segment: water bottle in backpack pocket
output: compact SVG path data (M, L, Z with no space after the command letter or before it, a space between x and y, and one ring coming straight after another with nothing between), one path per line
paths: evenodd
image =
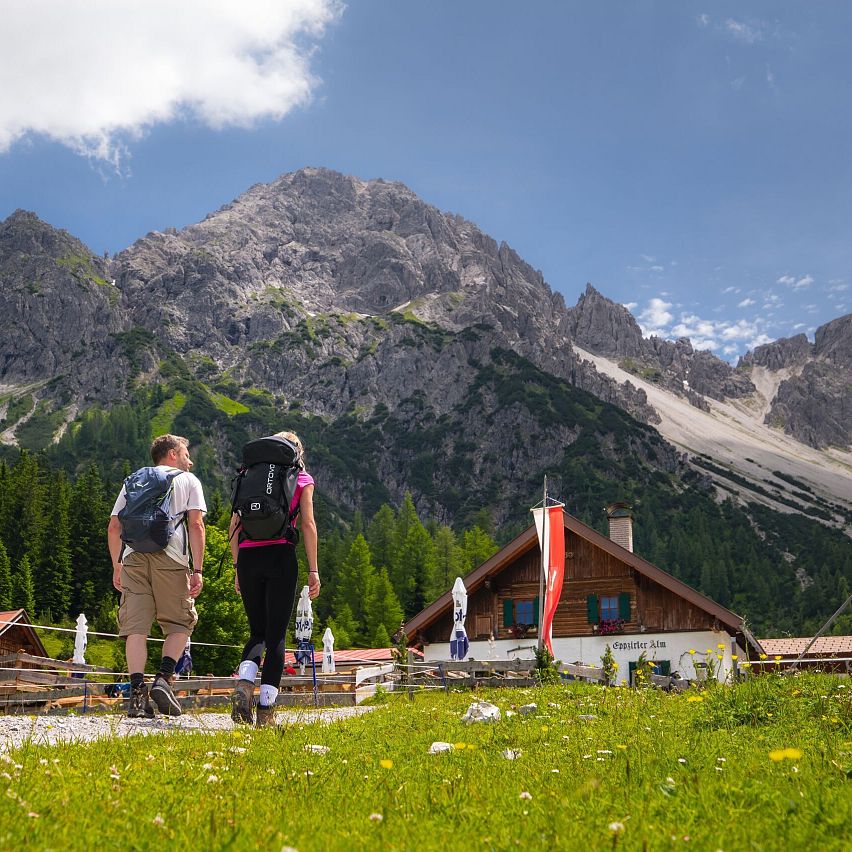
M174 480L183 470L164 470L158 467L145 467L134 472L124 481L126 504L117 514L121 527L121 538L125 545L137 552L144 553L156 552L165 549L175 532L176 520L171 511Z
M299 509L298 504L291 513L290 507L296 490L300 470L298 448L286 439L274 436L247 443L243 449L243 464L235 478L232 496L232 509L241 519L241 536L254 541L267 541L285 538L295 544L298 540L298 533L293 524Z

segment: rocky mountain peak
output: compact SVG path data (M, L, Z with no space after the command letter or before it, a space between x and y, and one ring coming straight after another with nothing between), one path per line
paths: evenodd
M815 340L814 353L817 358L823 359L840 368L852 368L852 313L846 315L833 320L818 328L815 334Z
M601 294L592 284L588 283L584 292L570 312L569 328L573 339L577 344L593 353L610 356L625 356L636 357L641 356L644 350L644 342L640 327L628 310L622 305L616 303Z
M745 368L756 365L772 370L800 367L813 355L813 346L808 340L805 334L800 334L793 337L779 339L755 348L753 352L749 352L741 358L738 367Z

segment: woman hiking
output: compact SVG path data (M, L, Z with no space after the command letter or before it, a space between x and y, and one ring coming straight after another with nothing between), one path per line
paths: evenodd
M245 645L238 671L239 678L232 695L232 718L234 722L266 727L275 725L274 708L284 667L285 637L295 598L298 576L295 533L285 530L282 537L258 540L245 535L243 514L236 510L232 515L230 528L232 557L235 565L235 591L241 595L249 626L250 635ZM314 480L305 470L303 443L294 432L284 431L272 437L289 442L296 448L295 464L298 469L295 488L289 507L291 523L297 518L303 536L309 571L308 576L309 594L312 600L319 595L321 586L317 560L317 531L313 509ZM253 704L255 677L261 669L261 686L255 719ZM271 479L274 465L269 465ZM246 517L245 526L250 526Z

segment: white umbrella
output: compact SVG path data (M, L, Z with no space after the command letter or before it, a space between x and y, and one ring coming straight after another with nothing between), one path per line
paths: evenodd
M76 622L77 628L75 638L74 653L71 662L85 665L86 661L84 656L87 645L87 620L84 614L80 613Z
M469 642L465 627L465 622L467 607L467 591L461 578L457 577L452 590L454 609L454 621L451 634L450 643L451 660L463 660L468 652Z
M323 656L322 673L335 673L334 646L335 638L332 633L331 629L327 627L323 635L323 647L324 651Z
M309 595L309 588L306 584L302 590L297 606L295 628L295 635L297 646L295 657L296 661L300 668L300 674L304 675L306 665L312 661L311 641L313 628L312 604Z

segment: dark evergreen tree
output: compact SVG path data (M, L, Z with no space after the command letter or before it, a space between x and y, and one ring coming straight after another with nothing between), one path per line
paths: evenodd
M386 503L381 506L372 519L369 525L366 538L370 546L373 563L377 569L385 568L390 576L394 576L398 559L399 544L394 513L391 507Z
M353 643L368 643L371 637L372 630L367 617L367 601L371 583L375 575L375 569L372 563L369 547L362 534L358 534L354 540L342 569L336 591L335 612L336 617L344 606L348 607L355 625L355 632L350 634L350 638Z
M0 542L0 610L10 610L13 604L12 599L12 586L11 563L7 551L1 539Z
M411 617L431 602L431 595L434 588L435 564L434 546L425 528L419 520L409 523L407 535L403 541L400 553L400 565L399 574L403 591L400 601L407 616Z
M72 507L70 512L73 577L71 604L71 614L88 611L93 614L103 596L112 595L112 568L108 549L106 532L113 501L107 497L99 469L93 464L78 478L72 491Z
M26 451L22 451L20 457L12 470L9 478L5 517L3 519L2 537L13 565L18 565L26 554L31 565L36 562L40 554L42 537L46 526L45 509L45 488L42 478L42 472L36 458Z
M35 590L29 556L24 555L13 574L12 579L12 609L24 608L32 619L35 614Z
M46 532L43 538L41 556L33 573L38 591L36 604L39 611L48 613L55 621L68 615L71 602L72 568L71 559L71 533L69 513L71 489L63 471L53 477L50 492L50 504L48 510L48 520Z
M451 528L445 525L441 525L437 529L433 537L435 553L435 568L434 587L430 596L436 598L451 589L455 581L456 577L465 575L468 571L467 561L464 554L457 544L455 535Z
M397 630L403 618L403 611L400 603L394 591L385 568L381 568L375 574L370 582L367 595L366 611L367 629L372 637L380 626L384 626L388 637ZM384 645L375 645L375 647L387 647Z

